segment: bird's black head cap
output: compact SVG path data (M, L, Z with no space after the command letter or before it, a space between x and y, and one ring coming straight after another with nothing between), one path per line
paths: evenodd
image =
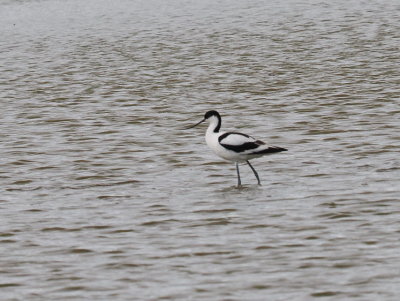
M211 111L206 112L204 116L204 119L207 119L213 116L215 116L219 118L220 120L220 116L218 112L214 110L209 110Z

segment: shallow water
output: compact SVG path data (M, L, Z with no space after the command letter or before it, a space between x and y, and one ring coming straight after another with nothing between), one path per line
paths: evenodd
M400 6L397 1L364 2L360 1L233 1L84 1L9 1L0 2L0 98L1 104L0 143L0 284L3 300L311 300L397 300L400 290L400 230L399 187L400 165L399 32ZM200 120L208 109L217 109L223 116L223 129L233 129L248 133L271 144L289 148L288 152L252 161L263 183L260 187L248 166L241 166L243 188L237 189L234 163L221 161L207 149L204 140L205 126L185 131L181 129Z

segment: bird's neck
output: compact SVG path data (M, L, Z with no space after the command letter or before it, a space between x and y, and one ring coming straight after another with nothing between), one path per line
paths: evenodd
M221 127L221 118L218 116L212 116L210 119L210 123L208 129L207 128L207 133L218 133Z

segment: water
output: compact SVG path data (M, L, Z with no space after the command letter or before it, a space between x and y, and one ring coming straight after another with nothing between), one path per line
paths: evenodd
M9 1L0 2L0 117L0 284L3 300L397 300L400 293L400 211L399 207L400 145L399 53L400 7L398 1L217 1L93 1ZM243 187L237 190L234 164L221 161L207 149L204 139L205 126L186 131L181 128L199 121L208 109L218 109L223 117L222 128L239 130L276 145L288 148L288 152L253 160L263 185L257 187L255 177L247 166L241 166Z

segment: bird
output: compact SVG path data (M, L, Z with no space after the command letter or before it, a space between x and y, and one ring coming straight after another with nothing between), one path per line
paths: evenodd
M253 172L259 185L261 185L260 179L258 173L248 160L288 150L286 148L275 146L268 146L265 142L256 139L249 135L237 132L225 132L221 131L221 116L216 110L211 110L206 112L203 119L199 122L185 129L190 129L195 127L206 121L209 121L209 125L206 131L205 138L208 147L218 156L228 161L235 162L239 188L241 185L241 179L239 169L239 163L247 163Z

